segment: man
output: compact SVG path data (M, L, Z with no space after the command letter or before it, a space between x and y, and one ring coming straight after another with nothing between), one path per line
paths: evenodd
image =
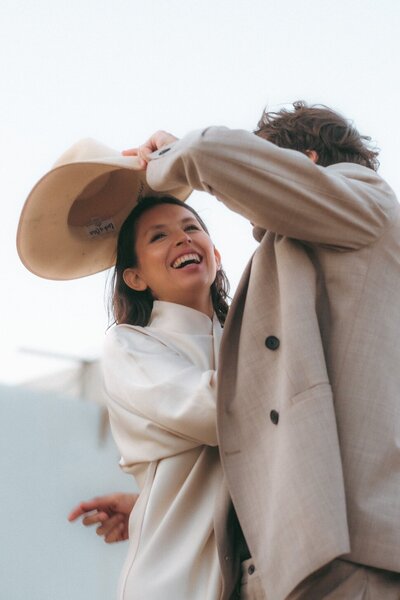
M255 134L215 127L191 133L179 140L164 132L156 132L144 146L125 154L137 154L147 166L147 181L152 188L167 191L185 184L210 193L254 224L254 234L260 243L238 286L224 331L219 370L218 425L220 451L228 489L250 553L241 597L276 599L400 599L400 366L400 309L400 207L391 188L376 174L377 154L344 118L327 108L297 102L292 112L264 113ZM230 597L233 584L235 549L225 553L231 530L217 531L226 583L226 598Z

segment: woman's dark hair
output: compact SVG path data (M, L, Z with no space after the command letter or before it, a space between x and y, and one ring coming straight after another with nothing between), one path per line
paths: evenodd
M156 206L168 204L181 206L192 213L205 232L209 234L206 226L195 210L187 204L171 196L164 196L160 197L145 197L136 205L122 225L118 238L116 262L111 282L110 301L109 311L117 324L127 324L145 326L149 323L154 301L150 289L136 291L127 286L123 278L124 269L135 267L139 264L135 249L136 235L136 225L140 217L146 212ZM221 266L216 273L216 277L210 288L212 302L214 310L221 324L224 324L228 310L227 300L229 291L229 282Z
M367 167L376 171L380 165L377 157L380 151L368 147L371 137L360 135L356 128L342 116L324 105L317 105L309 106L303 101L293 102L293 110L282 109L278 112L270 112L264 111L254 133L259 136L283 148L289 148L305 153L314 149L318 155L317 165L326 166L342 162L353 162Z

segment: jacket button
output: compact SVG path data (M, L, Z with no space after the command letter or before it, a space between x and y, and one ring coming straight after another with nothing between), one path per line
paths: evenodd
M255 567L252 563L248 568L248 574L251 575L253 574L255 570Z
M275 336L268 336L265 341L265 344L268 349L273 350L273 351L278 349L280 345L280 340Z
M279 413L275 410L271 410L270 414L270 418L273 424L276 425L278 424L279 418Z

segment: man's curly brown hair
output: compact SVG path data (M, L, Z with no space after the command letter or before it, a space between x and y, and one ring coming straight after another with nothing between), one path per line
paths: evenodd
M292 149L305 153L313 150L318 154L317 165L326 166L342 162L353 162L375 170L380 166L377 157L379 153L378 149L369 147L371 138L360 134L354 126L342 116L324 105L315 105L309 106L303 101L295 101L292 110L283 109L278 112L270 112L264 111L254 133L280 147Z

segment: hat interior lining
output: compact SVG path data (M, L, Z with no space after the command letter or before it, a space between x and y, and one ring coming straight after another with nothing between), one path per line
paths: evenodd
M138 197L144 193L144 184L139 181L135 172L124 170L117 170L99 177L86 186L73 203L68 214L68 227L72 229L80 229L85 237L87 236L87 228L98 222L105 222L111 220L118 228L120 226L136 203Z

